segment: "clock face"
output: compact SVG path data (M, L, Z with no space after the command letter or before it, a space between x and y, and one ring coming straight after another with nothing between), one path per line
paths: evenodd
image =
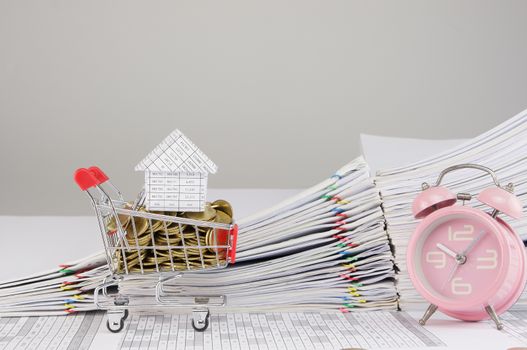
M456 302L467 301L482 298L496 284L497 278L503 264L498 234L488 222L476 216L456 214L458 215L447 215L436 220L423 230L416 248L414 263L415 270L426 290L436 298L447 301Z

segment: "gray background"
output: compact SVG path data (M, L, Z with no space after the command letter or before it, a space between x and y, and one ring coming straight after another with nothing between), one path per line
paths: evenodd
M360 153L357 136L360 132L408 137L437 138L472 137L500 123L527 107L527 1L257 1L101 1L0 0L0 183L1 189L0 214L91 214L89 206L70 178L75 167L99 164L131 198L141 186L141 175L133 172L134 165L175 127L180 128L219 165L219 173L210 178L210 187L302 188L317 182Z

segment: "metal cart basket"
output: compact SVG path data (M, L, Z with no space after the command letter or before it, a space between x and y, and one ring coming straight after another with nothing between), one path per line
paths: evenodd
M94 302L99 309L107 310L108 318L107 328L113 332L122 331L129 309L150 309L158 307L192 307L192 326L197 331L204 331L209 326L209 306L224 306L226 302L226 295L183 295L179 292L167 290L167 283L181 277L185 271L199 271L224 268L235 261L237 233L237 227L232 220L208 221L191 219L177 216L173 213L155 212L148 212L140 206L140 200L133 203L125 202L121 193L98 167L79 168L75 173L74 179L82 191L86 192L92 203L99 225L107 261L111 275L94 290ZM120 286L126 280L136 279L142 275L146 280L151 279L155 285L155 299L151 297L131 297L122 293ZM110 197L111 192L115 198Z

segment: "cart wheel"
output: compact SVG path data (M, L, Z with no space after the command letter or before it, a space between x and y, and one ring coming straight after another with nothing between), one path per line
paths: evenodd
M123 321L127 319L129 315L129 313L128 309L125 309L124 316L122 318Z
M118 323L116 322L110 322L108 319L107 323L107 327L110 332L115 333L119 333L124 327L124 318L121 318Z
M209 315L207 315L207 317L203 320L198 320L192 319L192 326L196 332L202 332L204 331L208 328L209 324Z

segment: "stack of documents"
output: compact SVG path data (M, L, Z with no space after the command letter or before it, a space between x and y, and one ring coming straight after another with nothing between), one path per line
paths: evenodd
M344 312L362 309L395 309L397 305L393 259L386 231L379 193L370 176L369 169L361 157L340 169L330 178L271 208L239 221L239 232L237 262L226 269L187 273L165 289L182 295L223 294L227 296L227 308L231 310L340 310ZM93 288L109 275L104 256L97 254L54 271L49 271L27 278L0 285L0 315L37 315L68 313L93 309ZM132 299L136 298L152 304L157 274L135 275L123 283L120 290Z
M93 300L93 289L100 284L109 273L104 255L99 253L77 261L62 265L60 268L39 273L16 280L0 282L0 317L9 316L36 316L69 314L78 311L87 311L96 309Z
M527 111L524 111L491 130L475 138L465 142L445 152L408 165L388 170L379 170L375 180L381 194L388 233L394 248L395 261L398 268L397 285L400 296L401 308L406 309L410 306L425 302L414 289L407 274L406 263L406 248L410 236L413 232L417 223L411 212L412 201L419 193L423 182L434 184L440 172L451 165L466 163L474 163L486 166L495 171L502 185L512 182L515 187L515 192L526 208L527 199ZM468 192L475 195L485 188L493 186L492 179L484 173L472 170L461 170L447 174L442 183L454 192ZM523 239L527 239L527 218L515 220L502 214L498 215L509 223ZM489 211L489 208L474 199L465 204ZM525 303L525 296L519 303Z

